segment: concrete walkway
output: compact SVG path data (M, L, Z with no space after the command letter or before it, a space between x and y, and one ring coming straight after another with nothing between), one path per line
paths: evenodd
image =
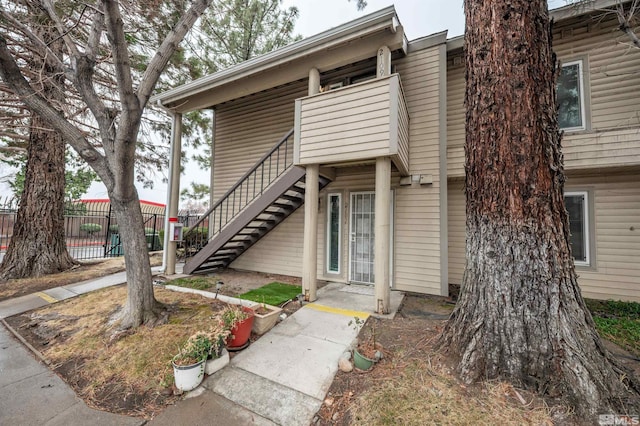
M0 324L0 424L41 425L61 425L70 426L90 424L111 425L140 425L145 424L174 426L183 424L239 426L250 425L309 425L320 407L337 371L338 360L354 343L357 333L349 324L355 315L366 320L373 307L373 288L332 283L318 290L318 302L305 305L232 359L228 366L206 379L201 386L188 394L185 399L168 408L153 420L149 421L97 411L87 407L62 380L38 360ZM6 301L0 302L0 319L105 287L126 282L125 272L94 280L60 287ZM392 317L402 301L403 293L393 292L391 300Z

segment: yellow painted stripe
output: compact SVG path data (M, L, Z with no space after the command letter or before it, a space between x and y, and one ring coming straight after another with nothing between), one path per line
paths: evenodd
M371 315L366 312L337 308L320 305L315 303L311 303L306 305L305 306L315 310L324 312L333 313L350 317L358 317L363 320L365 320Z
M56 303L58 300L50 296L43 292L37 292L35 294L44 300L50 303Z

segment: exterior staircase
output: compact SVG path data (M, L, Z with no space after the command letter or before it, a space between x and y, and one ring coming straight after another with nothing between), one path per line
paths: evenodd
M183 236L183 245L186 261L183 271L188 274L224 269L256 242L283 221L304 203L306 169L292 165L293 155L293 128L264 156L224 195ZM319 189L325 187L331 180L320 175Z

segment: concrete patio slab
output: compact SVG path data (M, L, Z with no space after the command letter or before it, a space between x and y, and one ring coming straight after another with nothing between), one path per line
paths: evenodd
M333 342L346 346L350 345L358 334L348 322L356 315L360 315L364 319L368 317L369 313L361 313L354 311L324 310L323 306L313 303L307 305L295 313L295 314L272 329L273 334L280 334L286 336L294 336L303 335Z
M390 298L390 313L385 315L376 314L374 311L375 305L374 287L367 285L360 285L354 284L348 285L340 283L330 283L318 290L316 304L338 308L366 312L376 317L392 319L399 308L404 297L404 293L399 291L391 291Z
M265 378L234 367L228 367L217 374L208 379L205 383L206 387L257 414L272 421L278 425L289 426L309 426L316 412L320 409L322 401L273 382Z

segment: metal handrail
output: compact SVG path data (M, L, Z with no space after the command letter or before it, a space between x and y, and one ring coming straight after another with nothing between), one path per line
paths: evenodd
M186 257L192 256L203 247L215 235L270 185L274 181L292 165L292 156L287 156L288 142L294 132L293 127L264 155L222 196L200 218L183 236ZM283 145L285 149L283 161L280 157L280 152ZM231 215L229 215L229 202L232 198ZM205 233L203 223L208 220L208 225Z

